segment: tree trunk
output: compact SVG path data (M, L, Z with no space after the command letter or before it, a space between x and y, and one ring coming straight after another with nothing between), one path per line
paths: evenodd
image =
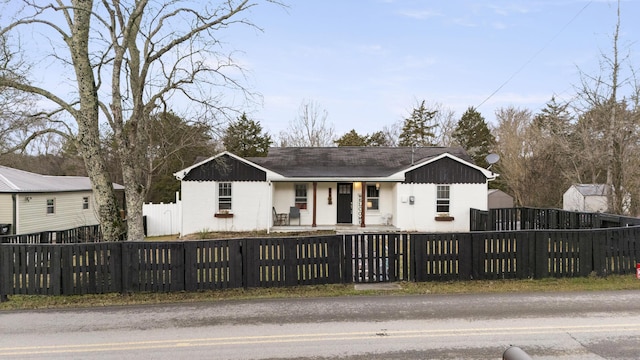
M78 126L77 146L84 161L87 173L91 181L98 215L104 239L108 241L117 241L122 231L122 224L113 187L108 174L105 160L100 143L98 102L97 89L94 76L89 57L89 35L92 6L92 1L73 0L74 9L73 13L74 19L72 32L73 36L66 39L72 56L78 86L80 101L80 108L75 114Z

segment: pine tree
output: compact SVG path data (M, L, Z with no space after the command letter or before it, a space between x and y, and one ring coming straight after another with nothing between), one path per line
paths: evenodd
M263 129L259 122L248 119L244 113L236 121L229 125L225 132L223 139L223 143L226 150L236 155L243 157L254 157L267 156L268 150L272 143L271 136L267 133L263 133Z
M489 165L485 158L490 152L495 143L495 137L492 135L484 118L475 108L469 107L462 116L455 129L453 135L454 140L465 149L475 164L482 167L486 167Z
M368 146L368 136L366 135L363 136L359 134L353 128L351 131L345 134L341 137L335 141L335 142L338 147L349 146Z
M438 110L432 111L428 110L425 105L424 99L417 108L414 108L410 117L405 119L402 131L399 137L399 146L435 146L435 135L434 130L437 125L433 123L433 122Z

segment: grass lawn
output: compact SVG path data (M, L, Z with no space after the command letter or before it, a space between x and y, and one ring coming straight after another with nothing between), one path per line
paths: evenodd
M187 302L209 302L213 301L276 298L301 298L376 295L454 294L471 293L539 292L586 291L640 290L640 281L633 275L615 275L606 277L571 278L531 280L463 281L413 283L415 282L400 282L400 289L388 290L356 290L353 284L340 284L332 285L250 289L237 289L197 292L155 293L136 293L128 295L116 294L69 296L33 296L21 295L9 296L9 301L0 303L0 310L34 309L76 307L92 307Z

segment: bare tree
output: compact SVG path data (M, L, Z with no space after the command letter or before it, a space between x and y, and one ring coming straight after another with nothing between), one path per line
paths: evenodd
M125 188L129 239L143 238L142 205L148 189L146 166L150 140L149 123L154 114L165 111L178 100L198 105L210 120L222 119L232 108L221 101L222 91L236 90L246 95L251 95L232 74L240 69L224 49L216 34L235 24L252 25L242 14L256 5L259 0L225 0L218 3L182 0L133 0L125 2L118 0L55 0L50 2L23 0L23 6L10 18L15 19L0 30L0 37L24 29L37 36L41 34L52 47L46 54L62 69L61 74L68 70L72 78L60 80L71 84L72 89L38 87L13 76L5 70L0 77L0 87L7 87L46 99L56 105L50 114L65 114L74 120L77 131L73 139L91 178L101 223L106 239L115 240L121 231L121 222L110 178L107 171L105 151L101 143L100 121L106 122L113 137Z
M603 161L606 178L605 182L609 191L609 212L624 213L629 210L625 199L629 197L628 189L633 186L628 182L640 175L636 167L629 163L629 158L634 156L638 149L638 122L637 109L629 108L629 104L636 104L634 97L638 92L633 67L627 77L623 71L623 65L629 61L628 56L621 57L619 46L620 38L620 1L617 3L617 20L613 34L611 55L601 54L600 74L592 75L581 72L582 80L578 95L581 101L584 120L592 125L581 130L591 131L591 145L587 150L592 153L596 152ZM630 96L625 96L625 90L632 88Z
M431 106L437 110L434 120L437 125L435 129L435 145L447 147L456 145L453 136L457 123L458 122L455 117L455 111L449 108L444 107L441 103L437 103Z
M279 133L280 146L285 147L326 147L335 146L335 130L332 124L327 123L328 114L327 110L321 107L317 102L304 100L300 106L298 116L295 120L291 121L287 130Z
M496 152L500 157L500 161L496 164L495 171L501 175L497 181L511 193L514 197L515 203L520 206L529 205L529 198L532 188L530 187L528 173L528 163L532 156L533 151L530 140L528 136L532 119L532 113L528 110L518 109L511 107L498 109L496 112L496 120L499 122L494 130L494 135L496 139Z

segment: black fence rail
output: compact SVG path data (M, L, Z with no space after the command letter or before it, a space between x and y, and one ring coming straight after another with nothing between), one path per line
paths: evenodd
M506 208L484 210L470 209L470 231L499 231L522 230L549 229L591 229L640 225L640 218L629 217L617 215L601 213L595 213L577 212L555 209L546 209L522 207Z
M195 291L236 288L293 286L298 285L400 281L441 281L483 279L519 279L557 277L584 277L593 273L603 276L614 274L634 274L636 265L640 260L640 225L619 228L527 230L523 231L481 231L466 233L408 233L356 234L310 237L238 239L162 242L115 242L48 244L0 244L0 300L14 294L37 295L66 295L112 293Z
M45 231L41 232L24 234L4 235L0 236L0 244L4 243L17 244L56 244L79 243L91 243L104 241L100 225L90 225L70 229L54 231ZM120 235L120 241L126 240L126 231ZM126 229L126 220L124 225Z

